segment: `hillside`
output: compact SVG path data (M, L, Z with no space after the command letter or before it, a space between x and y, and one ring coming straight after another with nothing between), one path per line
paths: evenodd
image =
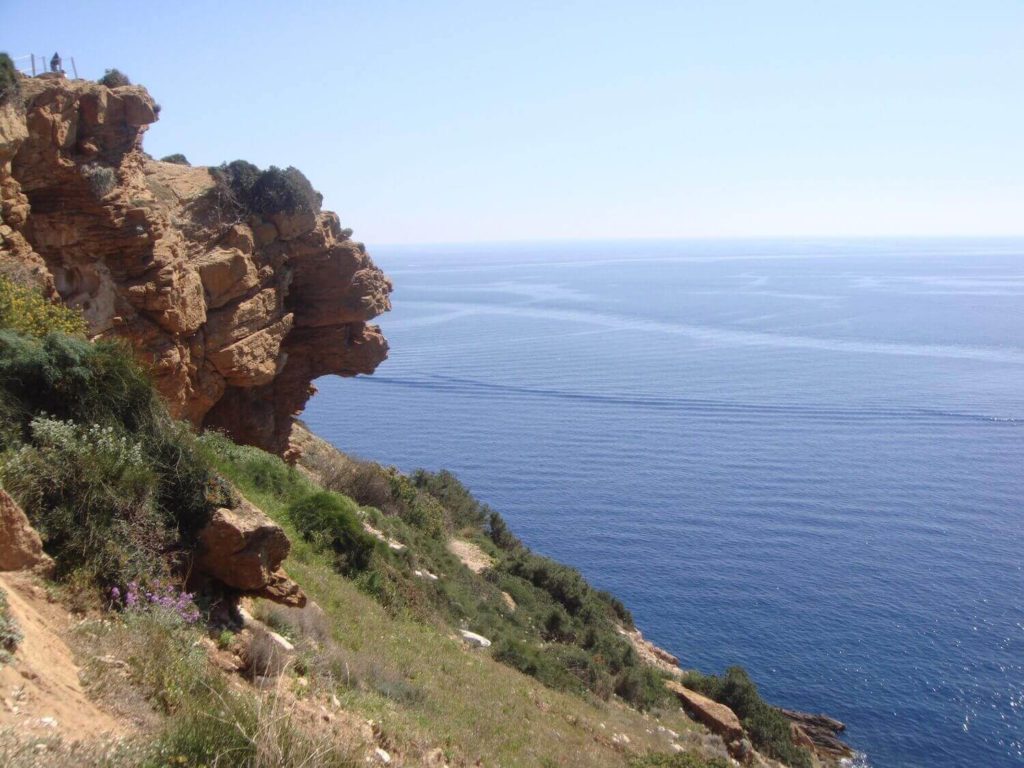
M141 136L160 111L143 88L46 77L19 80L0 110L0 572L0 679L0 765L165 766L438 765L541 766L700 766L830 764L849 753L831 734L842 725L785 714L764 702L738 667L719 678L681 670L675 658L645 641L624 604L589 585L579 573L524 547L497 512L482 504L449 472L408 474L346 456L293 421L319 375L371 373L387 354L386 340L368 320L389 308L390 283L296 169L262 171L240 160L213 170L154 160L142 152Z

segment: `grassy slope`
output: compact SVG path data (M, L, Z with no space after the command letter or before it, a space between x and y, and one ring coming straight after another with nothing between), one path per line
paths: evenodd
M395 743L400 753L423 753L436 746L469 762L482 759L484 764L507 766L622 766L630 755L669 751L673 740L656 726L660 724L680 734L680 742L693 750L709 740L676 706L645 715L614 700L607 702L556 691L490 658L485 651L470 651L445 628L414 619L403 611L394 616L350 580L335 573L328 559L298 535L287 518L287 495L260 488L242 467L244 458L233 460L219 453L218 468L239 485L241 492L284 526L294 544L286 568L325 612L334 638L354 669L369 670L375 678L403 680L414 692L400 702L359 685L338 692L344 706L378 722L388 742ZM251 456L253 448L230 452L237 457ZM615 734L627 735L628 745L614 743ZM296 478L297 484L312 485L308 480Z

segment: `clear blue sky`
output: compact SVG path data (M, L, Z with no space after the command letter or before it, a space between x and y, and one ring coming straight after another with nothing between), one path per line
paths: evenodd
M147 86L164 110L145 141L153 156L183 151L195 165L236 159L301 168L359 238L375 243L577 238L833 235L963 235L1024 233L1024 1L994 0L603 2L286 2L80 2L0 0L0 51L74 55L82 76L94 77L115 66Z

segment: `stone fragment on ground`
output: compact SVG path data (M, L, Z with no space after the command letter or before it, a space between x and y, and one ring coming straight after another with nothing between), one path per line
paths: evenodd
M491 641L485 637L476 633L466 630L459 630L460 635L466 643L473 647L482 648L486 648L491 646Z

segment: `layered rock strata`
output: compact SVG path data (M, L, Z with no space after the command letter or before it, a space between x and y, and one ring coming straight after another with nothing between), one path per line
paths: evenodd
M199 426L223 429L235 440L287 455L293 416L304 407L317 376L370 374L387 355L387 341L370 320L390 308L391 284L333 213L311 207L249 210L235 200L214 169L159 162L142 152L142 137L160 110L141 86L110 88L86 81L47 77L21 79L20 95L0 108L0 269L35 281L83 312L95 337L127 339L153 373L156 385L176 415Z

